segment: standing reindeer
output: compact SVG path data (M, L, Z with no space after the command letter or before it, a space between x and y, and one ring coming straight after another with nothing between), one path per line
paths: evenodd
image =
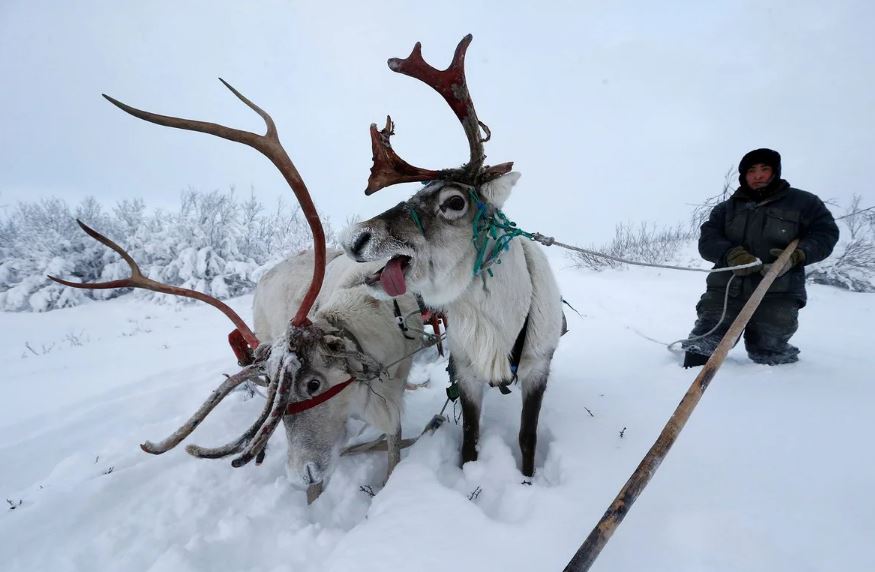
M389 259L385 266L366 281L380 295L399 296L409 289L420 295L427 306L447 315L451 378L459 382L463 416L462 462L476 460L483 389L486 384L505 390L511 381L520 380L523 402L519 438L524 476L533 477L538 418L551 360L564 327L561 297L554 276L539 246L527 240L511 240L519 233L500 211L519 177L510 162L485 168L483 144L491 136L488 128L478 120L465 80L464 57L473 36L468 35L458 44L451 66L438 71L423 60L419 42L407 59L389 59L391 70L422 80L443 96L463 125L470 148L470 161L460 168L435 171L411 166L394 152L388 140L395 130L390 117L381 132L371 124L373 163L366 194L397 183L419 181L428 183L409 199L375 217L351 227L343 243L347 254L361 263Z
M214 449L191 445L185 449L196 457L217 458L237 454L231 465L239 468L254 459L260 464L268 439L282 419L289 441L288 464L293 483L307 486L310 501L321 491L321 483L331 472L344 439L347 419L355 414L386 433L390 472L400 459L400 414L404 384L411 365L410 355L421 343L397 328L396 314L407 315L411 329L421 329L417 303L411 295L392 301L374 299L362 278L377 268L364 268L335 251L327 253L323 230L307 188L281 144L272 118L223 80L226 87L263 118L268 128L264 136L211 123L165 116L139 110L104 95L110 102L133 116L160 125L207 133L251 146L269 158L281 172L298 198L314 237L314 250L289 258L267 273L258 284L254 301L256 336L233 310L219 300L196 291L159 283L143 276L135 261L118 245L79 221L84 231L122 256L131 268L131 278L96 284L75 283L49 276L52 280L71 287L90 289L133 287L198 299L217 307L231 319L236 328L229 337L244 369L224 381L191 418L169 437L157 443L146 442L140 446L147 453L160 454L180 444L236 386L250 380L267 388L267 402L257 419L238 439ZM312 279L308 279L308 269L312 267Z

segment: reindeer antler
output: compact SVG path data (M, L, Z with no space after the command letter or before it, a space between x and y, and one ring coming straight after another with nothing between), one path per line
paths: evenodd
M307 187L279 140L275 125L270 115L248 99L223 79L218 79L245 104L262 117L268 130L262 135L213 123L161 115L134 108L104 94L104 98L131 115L155 124L187 130L202 132L250 146L264 155L276 166L291 188L299 202L311 229L314 240L315 258L313 276L310 286L299 309L290 322L297 327L310 325L307 315L321 288L325 270L326 246L324 231Z
M483 145L491 136L488 127L478 119L467 85L464 67L465 54L473 36L469 33L458 44L450 66L444 70L438 70L425 61L421 52L421 43L417 42L409 56L405 59L393 58L387 61L391 70L420 80L435 89L447 102L462 124L469 143L470 159L462 168L436 171L414 167L399 157L391 147L389 137L395 132L391 120L388 116L386 127L380 132L374 123L370 128L374 163L365 193L369 195L384 187L400 183L438 179L451 179L472 184L494 178L511 170L512 162L482 169L485 158ZM481 128L486 132L485 137L481 137Z
M376 124L371 124L370 129L372 145L373 163L365 194L369 195L384 187L399 183L432 180L440 177L438 172L413 166L399 157L391 147L390 138L394 133L394 124L388 115L384 129L378 131Z
M279 140L275 125L270 115L220 78L223 84L244 103L262 117L266 125L266 133L261 135L212 123L156 114L132 107L104 94L106 99L129 114L155 124L209 134L248 145L266 156L278 169L292 189L300 204L313 234L315 254L313 277L301 304L291 321L290 335L302 338L319 335L319 331L312 326L307 316L321 288L325 271L326 248L324 232L314 205L304 182ZM50 276L52 280L71 287L87 289L101 289L127 287L143 288L159 292L193 298L206 302L219 309L230 318L249 346L254 349L254 362L224 381L210 396L186 423L165 439L157 443L147 442L141 446L145 452L160 454L176 446L197 427L210 412L236 387L244 382L261 378L271 349L259 349L259 340L237 314L218 299L193 290L168 285L146 278L132 257L117 244L81 222L77 221L86 233L118 253L128 264L131 270L130 278L100 283L76 283ZM235 453L242 453L231 465L238 467L263 456L265 444L286 412L291 396L290 392L294 377L281 365L269 378L267 402L261 414L252 426L236 440L221 447L209 448L191 446L187 449L193 455L203 457L220 457Z
M168 294L192 298L205 302L217 308L230 318L237 329L252 349L258 348L260 342L243 320L228 306L216 298L194 290L164 284L145 277L134 259L116 243L77 219L79 226L91 237L115 251L126 261L132 273L129 278L98 283L75 283L49 275L49 279L66 286L81 289L141 288ZM266 354L262 354L255 364L249 365L233 376L228 377L207 399L189 420L168 437L157 443L147 441L141 445L143 451L153 454L161 454L176 446L196 428L219 403L235 388L246 381L255 379L262 375L261 364L266 358ZM223 447L214 449L205 449L195 446L186 449L194 456L213 458L229 455L241 451L251 443L258 430L269 425L271 433L277 424L268 423L268 413L278 406L275 399L277 392L277 381L270 381L267 402L264 411L252 427L235 441ZM285 407L288 400L288 388L279 402L279 407ZM264 449L261 441L260 448L253 454L258 454Z
M254 349L259 345L259 341L252 331L234 310L216 298L194 290L178 287L155 281L144 276L137 264L129 254L117 244L108 238L77 219L79 226L91 237L118 253L130 267L131 273L130 278L99 283L79 283L73 282L49 275L48 278L62 285L80 289L106 289L131 287L145 289L168 294L192 298L205 302L218 309L230 319L243 336L249 346Z

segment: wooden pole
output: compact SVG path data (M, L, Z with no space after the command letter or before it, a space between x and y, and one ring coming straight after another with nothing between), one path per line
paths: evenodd
M735 342L741 334L766 292L790 258L798 243L797 238L787 246L762 279L690 387L653 445L602 517L565 568L565 572L587 572L615 530L652 477L671 447Z

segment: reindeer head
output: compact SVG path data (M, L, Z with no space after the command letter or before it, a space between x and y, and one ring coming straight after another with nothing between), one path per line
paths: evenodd
M520 175L511 171L512 163L504 163L490 167L483 167L485 157L483 145L490 137L490 131L477 117L465 80L464 57L473 36L467 35L457 46L452 63L446 70L437 70L423 60L419 42L407 59L390 59L388 63L392 70L421 80L440 93L460 120L469 143L470 161L458 169L430 170L412 166L399 157L391 147L390 138L395 131L390 117L380 132L375 125L370 125L374 163L365 193L370 194L393 184L417 181L426 182L425 186L408 200L366 221L357 224L349 229L343 245L348 255L359 262L390 259L386 266L366 280L376 293L397 297L409 288L420 294L432 305L446 304L459 296L481 269L478 259L489 245L477 242L481 223L498 214Z
M420 294L432 305L439 306L450 302L459 296L475 277L475 272L482 245L475 241L475 225L497 213L504 203L520 175L514 171L479 186L451 181L435 181L426 185L408 200L368 220L355 225L348 233L344 246L349 256L360 262L389 259L388 263L365 281L377 295L399 296L409 290ZM484 235L480 240L489 240Z
M368 381L379 377L382 373L380 364L374 362L364 353L355 337L342 329L336 330L317 317L313 326L305 330L290 328L285 336L274 342L271 353L286 352L278 359L268 360L267 371L274 367L283 370L273 377L291 374L292 380L287 415L283 416L289 447L287 468L291 484L299 487L321 483L333 470L346 437L346 420L351 414L352 390L342 390L354 380ZM318 402L319 407L310 407L314 402Z

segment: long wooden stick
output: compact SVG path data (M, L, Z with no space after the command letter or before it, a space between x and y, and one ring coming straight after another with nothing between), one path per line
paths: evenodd
M566 572L584 572L588 570L651 478L665 457L727 355L761 302L766 292L790 258L798 243L797 238L787 246L762 279L686 393L654 444L564 570Z

